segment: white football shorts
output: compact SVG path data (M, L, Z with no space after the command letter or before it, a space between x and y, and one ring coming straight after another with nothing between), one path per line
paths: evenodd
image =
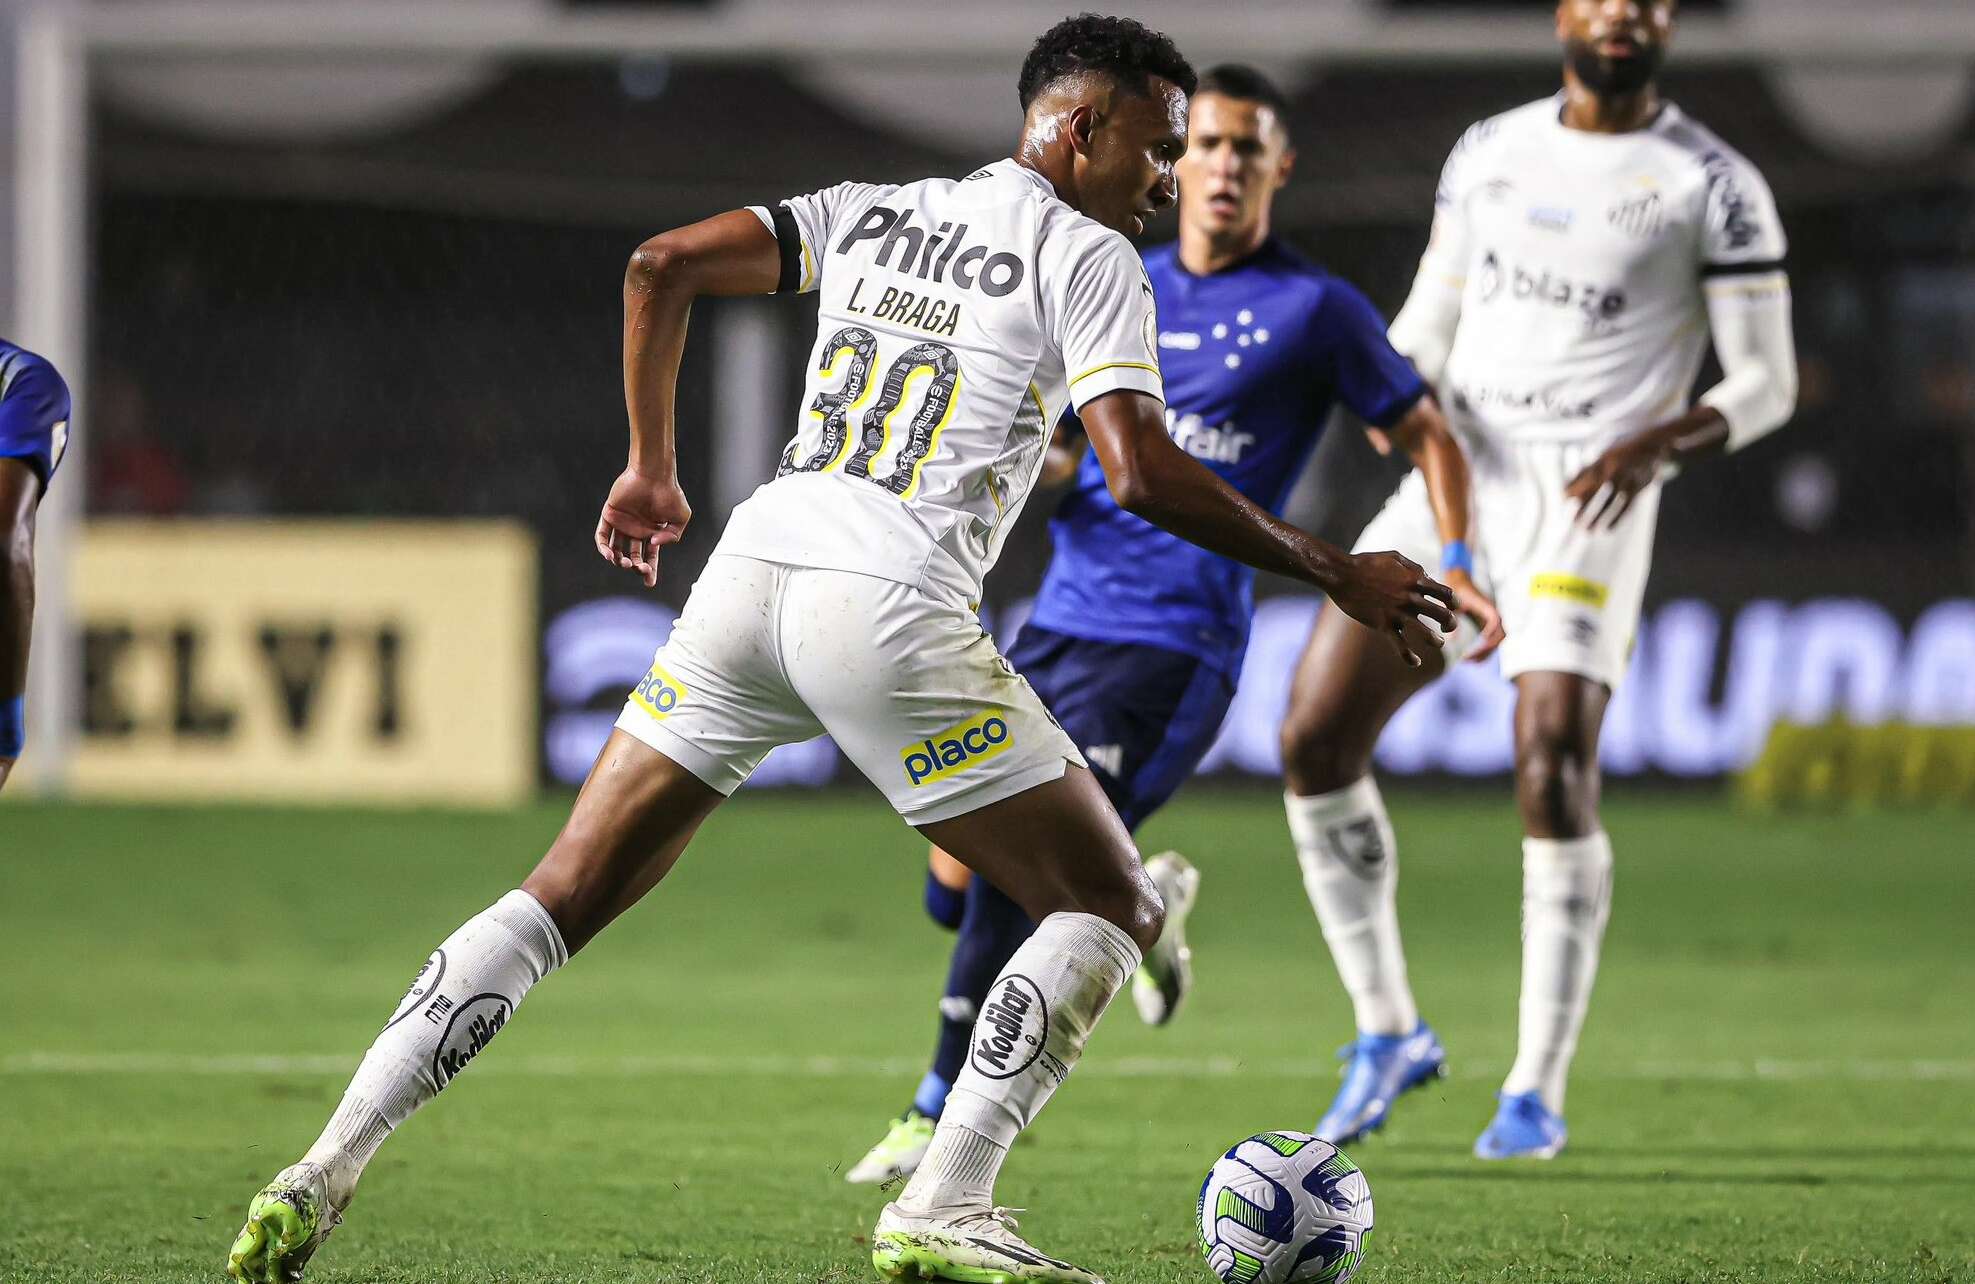
M1564 495L1565 486L1607 443L1539 441L1494 443L1468 451L1474 487L1475 525L1469 541L1476 555L1475 583L1493 596L1501 612L1507 636L1498 653L1504 677L1547 670L1579 674L1615 689L1629 663L1649 569L1662 481L1656 481L1639 494L1617 530L1585 531L1573 521L1577 504ZM1397 551L1432 571L1439 566L1441 543L1422 473L1411 471L1354 544L1354 551ZM1457 662L1473 644L1477 630L1464 619L1445 647L1448 663Z
M937 600L911 586L859 573L794 566L716 552L695 584L674 630L631 695L615 725L682 765L715 790L727 795L745 781L772 748L827 733L909 824L927 824L961 815L1062 776L1068 764L1086 765L1079 752L965 606Z

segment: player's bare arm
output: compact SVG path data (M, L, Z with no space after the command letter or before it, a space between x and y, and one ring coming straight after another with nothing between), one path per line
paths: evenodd
M1467 547L1472 508L1471 478L1466 457L1430 393L1421 397L1397 422L1382 431L1387 440L1407 454L1423 475L1443 547ZM1492 599L1478 588L1469 569L1459 566L1443 566L1438 573L1452 591L1458 609L1475 622L1481 636L1465 658L1475 663L1491 655L1505 636L1499 613Z
M1085 430L1099 456L1111 494L1120 507L1191 542L1254 567L1302 580L1323 590L1343 611L1394 642L1410 665L1417 667L1428 643L1419 630L1419 621L1430 621L1444 632L1454 629L1453 592L1426 575L1418 565L1394 553L1349 554L1274 517L1178 447L1166 431L1161 403L1146 394L1122 390L1089 401L1082 413Z
M674 439L675 392L692 300L701 295L769 294L776 289L782 266L776 238L748 210L733 211L649 238L632 255L624 279L623 373L631 439L627 466L612 486L595 533L596 548L607 562L640 575L648 588L656 585L659 571L658 549L681 539L692 514L677 478Z
M40 488L36 473L21 459L0 458L0 705L18 699L25 691L34 599L33 537L35 508ZM0 788L4 786L18 754L6 752L7 746L0 749Z

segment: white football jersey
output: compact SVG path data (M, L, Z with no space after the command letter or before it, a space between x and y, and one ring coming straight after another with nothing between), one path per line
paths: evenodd
M1066 408L1120 388L1162 397L1152 290L1130 241L1061 202L1045 178L1006 159L959 180L936 178L899 186L847 183L754 211L779 236L785 259L784 280L822 293L818 336L808 362L800 420L776 475L733 511L719 550L777 562L871 574L972 603L1039 474L1051 430Z
M1591 133L1563 126L1559 95L1523 106L1470 127L1449 156L1437 195L1433 237L1423 264L1460 292L1460 313L1440 388L1442 403L1478 449L1494 438L1594 441L1662 422L1686 411L1709 336L1703 279L1723 274L1780 272L1787 245L1771 193L1751 163L1669 102L1644 129L1620 134Z

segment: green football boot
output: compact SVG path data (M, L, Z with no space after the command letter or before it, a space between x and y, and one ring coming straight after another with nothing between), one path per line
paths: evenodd
M329 1201L327 1175L319 1164L299 1163L284 1170L252 1199L246 1221L228 1254L228 1273L232 1278L254 1284L294 1284L301 1279L304 1266L342 1217Z
M955 1281L961 1284L1105 1284L1096 1274L1044 1254L1016 1235L1015 1210L999 1208L918 1216L906 1213L895 1203L886 1205L872 1236L874 1266L881 1277L891 1280L915 1281L932 1280Z
M851 1184L881 1184L910 1177L924 1159L935 1131L937 1121L915 1109L909 1109L906 1114L893 1121L887 1133L845 1176Z

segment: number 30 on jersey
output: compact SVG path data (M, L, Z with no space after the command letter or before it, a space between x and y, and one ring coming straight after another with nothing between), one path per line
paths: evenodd
M800 472L824 472L840 466L845 475L864 478L900 497L909 497L917 485L920 467L934 449L955 405L961 369L953 352L941 343L923 342L906 349L876 375L877 339L868 329L845 326L823 344L821 374L833 375L840 361L847 362L843 380L834 391L819 391L808 410L820 420L820 441L806 458L797 458L808 432L801 433L786 449L776 476ZM922 372L926 375L923 400L906 427L890 471L882 476L872 476L871 465L893 439L894 424L909 387ZM859 414L855 447L845 454L851 443L851 415Z

